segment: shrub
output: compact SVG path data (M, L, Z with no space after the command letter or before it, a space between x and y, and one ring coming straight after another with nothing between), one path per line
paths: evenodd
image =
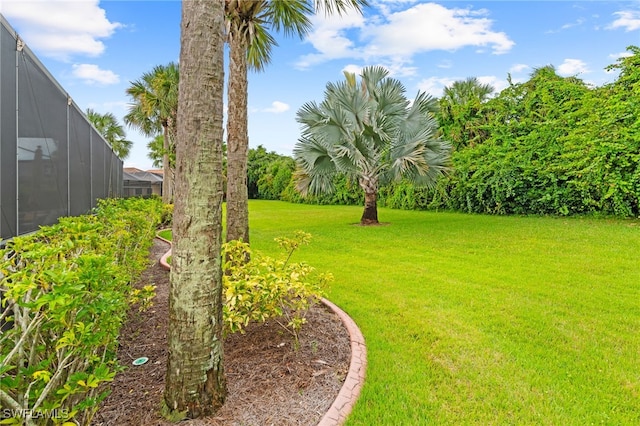
M172 223L174 207L174 204L163 204L162 207L162 214L160 222L160 226L162 227L166 227L170 225Z
M133 290L129 284L148 266L148 251L160 220L161 206L159 200L123 199L101 201L93 215L61 218L56 225L45 227L32 235L15 238L0 253L1 293L0 318L4 329L0 337L0 400L2 407L8 409L13 419L4 419L3 424L35 424L55 424L72 421L88 425L100 402L107 394L103 384L112 380L119 367L116 361L117 337L130 305L137 302L146 305L153 292L153 287L147 286L141 290Z
M310 235L299 230L293 238L280 238L276 240L287 256L282 259L275 259L252 252L247 244L241 241L232 241L223 245L223 255L225 260L223 282L224 293L223 314L226 332L242 332L251 321L263 322L270 318L274 319L297 339L297 333L305 322L304 314L311 305L319 300L322 294L322 289L332 278L330 274L317 274L312 267L304 263L289 263L292 254L299 246L309 243Z

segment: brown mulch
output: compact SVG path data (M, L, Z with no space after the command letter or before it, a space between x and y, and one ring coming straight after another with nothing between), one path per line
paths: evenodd
M299 348L295 348L293 337L274 321L250 325L244 335L239 333L228 336L224 343L224 363L228 392L226 403L214 417L181 422L180 425L316 425L336 398L347 374L350 360L350 343L348 334L337 315L320 303L308 311L307 322L299 335ZM110 387L111 393L102 403L92 422L96 426L166 426L174 424L162 418L160 410L164 386L167 352L168 303L169 273L159 265L158 260L169 248L168 244L156 239L149 255L153 263L144 273L137 285L141 286L151 283L156 284L156 296L150 309L141 313L133 310L121 331L118 358L121 365L128 367L116 376ZM143 366L133 366L131 361L142 356L150 358Z

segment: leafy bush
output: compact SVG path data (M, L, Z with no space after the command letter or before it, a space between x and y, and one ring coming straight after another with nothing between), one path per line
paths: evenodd
M162 207L162 213L159 226L162 227L166 227L170 225L172 223L174 207L174 204L163 204Z
M298 231L293 238L280 238L276 240L287 256L282 259L275 259L252 252L247 244L241 241L232 241L223 245L223 255L225 260L223 282L224 293L223 314L226 332L242 332L251 321L263 322L272 318L297 338L297 333L305 322L304 315L307 309L321 297L323 288L332 278L330 274L316 274L312 267L304 263L288 263L296 248L309 242L311 235Z
M403 181L383 186L378 194L380 206L404 209L449 209L472 213L565 215L596 214L636 217L640 215L640 85L640 47L628 46L626 54L606 69L620 73L613 83L594 88L575 77L561 77L551 65L535 69L527 82L511 83L495 97L481 102L477 98L467 103L444 99L439 117L443 138L451 141L456 148L452 156L452 174L439 180L436 188L427 190ZM279 196L281 200L298 203L344 205L363 205L363 195L359 185L342 176L336 176L331 184L336 188L333 194L303 197L296 191L293 178ZM266 172L277 156L268 157L264 148L254 179L271 185L275 175Z
M379 204L382 206L396 209L411 210L422 210L443 208L447 195L446 183L448 182L446 175L438 180L438 182L434 188L421 187L405 180L398 182L388 184L382 187L379 194Z
M268 164L264 172L257 181L258 197L256 198L272 200L279 200L283 192L291 180L295 166L294 160L290 157L282 156Z
M333 181L334 191L330 193L315 195L310 194L303 197L295 188L295 179L292 178L285 189L281 194L281 200L296 203L327 205L362 205L364 202L364 193L356 181L350 180L346 175L337 175L332 178Z
M72 420L81 424L89 423L99 403L107 394L102 385L111 380L120 368L116 363L117 336L131 303L147 304L153 293L153 286L147 286L141 290L133 290L129 284L148 266L148 252L163 210L159 200L121 199L100 201L94 215L61 218L58 223L30 235L16 238L0 251L1 293L0 317L3 329L0 339L0 400L2 407L10 410L11 419L5 419L2 424L57 424Z

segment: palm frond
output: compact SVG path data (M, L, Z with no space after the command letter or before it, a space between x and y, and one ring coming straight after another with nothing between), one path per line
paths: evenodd
M314 0L315 10L318 12L324 12L325 15L331 15L335 13L341 15L347 11L347 10L352 9L361 13L362 13L362 8L369 6L368 0Z
M450 145L438 138L438 126L434 114L436 101L427 94L419 93L411 105L405 95L405 89L399 81L388 77L388 71L381 67L367 67L362 71L359 85L353 74L345 73L345 81L326 83L325 98L320 104L306 103L298 112L297 120L302 124L302 137L297 146L297 158L308 179L309 185L328 178L329 173L339 173L360 179L389 180L408 178L419 184L433 185L437 178L448 169ZM329 167L316 156L303 156L300 151L309 149L310 140L324 149L323 161L330 161L335 168ZM324 185L315 185L316 190Z
M301 194L306 195L309 193L316 194L333 191L332 177L336 171L335 165L331 158L329 147L321 141L311 138L300 138L293 151L298 169L296 176L296 188Z
M288 0L286 1L268 1L268 10L266 19L273 27L275 31L282 31L286 37L293 35L303 38L312 29L312 24L309 16L313 14L314 10L307 0Z
M369 66L371 67L366 67L362 70L361 75L363 83L365 84L368 92L371 93L375 92L377 85L385 78L389 75L389 71L381 66Z
M254 34L252 40L247 49L247 63L252 70L259 71L263 71L266 66L271 62L271 56L272 48L278 46L276 39L267 31L265 27L261 25L257 25L254 30Z

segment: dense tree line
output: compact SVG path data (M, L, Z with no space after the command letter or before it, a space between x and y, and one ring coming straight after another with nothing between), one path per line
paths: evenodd
M440 100L440 108L437 114L442 138L452 143L451 170L434 188L423 188L407 181L391 183L380 188L379 203L389 207L407 209L448 209L474 213L503 214L548 214L552 215L601 214L628 217L640 215L640 108L640 47L630 46L627 54L606 69L618 73L614 82L594 88L579 78L559 76L551 65L536 69L525 82L515 83L509 78L509 86L493 97L488 97L491 87L483 86L473 79L454 83ZM286 176L295 176L295 165L289 157L268 153L260 146L260 154L252 149L255 159L249 161L249 183L255 185L252 197L327 204L362 204L363 199L356 182L343 175L333 179L334 192L329 195L303 197L296 191L293 178L285 185Z

